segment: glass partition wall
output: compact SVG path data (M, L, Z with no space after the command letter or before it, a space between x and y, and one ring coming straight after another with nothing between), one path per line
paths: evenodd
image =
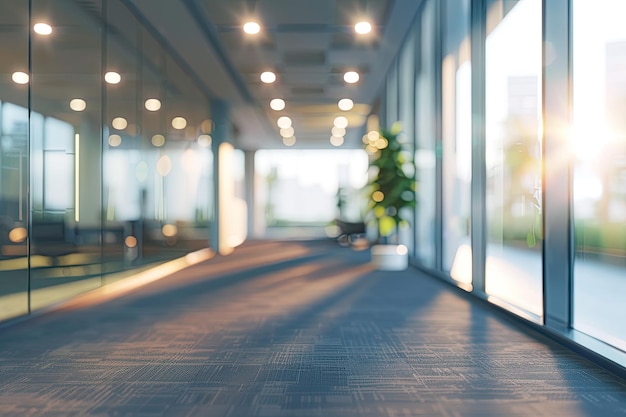
M0 66L2 77L0 84L0 215L1 222L0 239L2 245L0 266L0 319L21 315L29 312L29 300L28 293L29 285L27 251L26 243L30 218L28 193L29 173L29 121L28 102L29 58L28 54L29 28L28 3L8 0L0 0L0 25L12 29L0 32L0 48L3 52ZM40 120L40 116L34 116Z
M3 58L0 64L3 76L0 86L0 219L0 321L52 304L132 274L137 270L207 247L213 205L211 136L213 123L210 118L209 99L151 33L151 28L142 26L121 0L96 0L88 2L33 0L29 3L0 0L0 42Z

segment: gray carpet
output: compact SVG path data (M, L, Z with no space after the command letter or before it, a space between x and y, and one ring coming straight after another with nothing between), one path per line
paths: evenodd
M368 264L368 253L340 247L331 242L250 242L228 257L216 257L113 300L88 298L89 306L74 305L0 328L0 416L256 416L323 417L470 416L626 416L626 382L554 343L514 327L511 322L480 303L470 301L446 285L411 269L405 272L375 272Z

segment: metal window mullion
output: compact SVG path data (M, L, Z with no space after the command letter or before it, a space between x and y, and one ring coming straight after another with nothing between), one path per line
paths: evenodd
M435 35L434 56L435 95L434 99L435 117L435 141L434 145L435 157L435 220L434 218L435 230L434 242L435 248L435 267L438 271L443 269L443 179L443 166L442 153L443 145L442 141L443 129L443 119L442 78L443 40L443 10L442 2L440 1L435 4Z
M470 26L471 46L471 70L472 154L471 210L472 276L472 282L473 292L481 295L485 293L486 228L486 165L485 161L486 111L485 99L486 95L485 58L486 22L486 0L471 0L471 22Z
M563 156L567 154L568 144L567 134L571 116L571 51L570 43L571 35L571 0L543 0L543 104L543 116L544 134L542 151L543 155L543 190L542 194L543 206L543 261L544 325L557 330L566 330L572 326L572 271L571 194L571 175L569 163L563 163Z

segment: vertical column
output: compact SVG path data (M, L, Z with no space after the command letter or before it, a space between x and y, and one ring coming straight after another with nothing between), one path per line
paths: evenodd
M219 99L213 99L210 104L211 110L211 115L214 125L212 140L212 148L214 161L213 166L213 189L215 194L213 200L214 204L213 211L214 215L211 224L209 234L211 247L217 252L221 251L219 242L220 234L220 193L221 189L220 184L220 172L221 162L219 156L220 145L224 143L228 143L230 139L229 105L226 101Z
M543 250L544 262L543 266L544 284L544 325L559 330L568 329L572 323L572 246L570 192L571 175L569 163L564 163L564 156L569 155L568 136L570 122L571 82L570 66L571 60L570 44L571 24L570 0L550 0L543 3L544 11L543 90L544 126L543 153L543 205L544 243Z
M472 280L473 292L480 294L485 294L486 223L485 187L486 181L485 150L485 115L486 111L485 98L485 49L486 27L486 9L485 0L472 0L471 7L471 58L472 72L471 76L472 106L472 164L471 205L471 231L472 255Z

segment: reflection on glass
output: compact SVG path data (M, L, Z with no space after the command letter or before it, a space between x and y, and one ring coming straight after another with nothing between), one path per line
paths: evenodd
M541 94L542 12L540 0L514 0L494 3L488 13L495 21L486 41L486 118L487 226L486 292L494 298L530 313L538 320L543 312L542 302L541 207Z
M623 23L623 17L626 13L626 3L620 0L599 0L591 3L584 0L573 0L573 110L574 114L571 140L575 161L574 165L573 188L575 236L574 291L574 327L626 351L626 323L623 319L623 295L626 291L626 119L626 73L623 68L626 63L626 28Z
M179 257L208 245L208 227L213 214L212 157L209 134L212 129L208 101L189 77L136 20L123 1L108 0L102 27L93 27L95 19L85 19L85 9L77 2L58 2L58 7L50 8L50 0L33 0L24 4L8 0L0 0L0 24L12 30L0 31L1 69L9 81L0 87L0 321L43 307L119 279L134 268ZM66 29L62 36L39 36L50 29L40 25L29 30L29 21L36 17ZM121 82L119 72L106 73L104 62L124 74L124 89L106 83ZM90 18L104 11L100 0L90 0ZM171 118L184 115L185 130L170 127ZM102 51L103 36L108 29L106 51ZM24 70L29 64L35 77L29 77ZM107 87L106 102L102 94L103 84ZM155 112L161 105L166 111Z

